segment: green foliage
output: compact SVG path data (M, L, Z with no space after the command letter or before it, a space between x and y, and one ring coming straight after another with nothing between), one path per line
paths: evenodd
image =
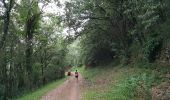
M152 94L151 96L152 90L151 92L152 87L153 87L158 84L162 81L165 82L165 81L168 82L167 78L161 78L159 77L163 75L160 74L165 72L163 71L170 71L166 69L168 68L163 69L163 68L156 64L152 65L150 65L150 67L153 66L155 67L152 69L140 68L142 67L138 68L136 66L133 68L129 66L119 67L111 67L103 66L100 68L98 67L94 68L90 68L83 70L82 75L84 76L86 85L83 94L83 99L86 100L92 100L90 99L97 100L138 100L142 99L144 100L148 100L152 99ZM159 68L158 71L152 70L155 68Z
M5 2L0 1L1 7L0 6L1 12L0 17L4 16L0 21L1 25L0 26L0 41L3 41L3 36L7 39L4 41L4 47L0 49L0 85L1 83L0 90L0 97L5 97L2 99L11 99L11 98L24 93L24 91L30 91L36 89L45 84L54 80L64 77L64 68L65 64L64 59L67 51L67 47L68 41L63 35L59 34L63 29L63 27L60 22L61 22L61 16L54 14L48 14L41 10L40 2L43 6L47 6L47 5L53 1L45 0L38 1L36 0L5 0ZM15 1L14 6L11 12L8 12L5 7L2 5L6 2L9 7L10 1ZM9 25L3 23L6 19L9 20ZM3 29L4 25L6 27L8 26L7 32ZM5 18L9 16L4 15L8 13L10 15L9 19ZM6 35L3 34L6 33Z
M53 1L47 0L5 0L5 2L1 0L0 4L2 4L0 14L0 39L4 44L3 49L0 48L0 92L0 97L2 95L6 96L5 99L9 98L27 88L31 90L45 84L45 83L64 77L65 66L71 65L74 66L80 66L83 64L87 66L96 66L114 61L123 63L124 64L128 64L132 62L136 62L142 66L151 66L144 61L154 62L157 58L163 45L170 40L169 29L170 20L168 18L170 15L170 3L168 0L162 1L164 0L73 0L65 3L65 10L64 15L44 13L40 7L41 4L44 8L49 4L53 3ZM137 86L129 83L134 82L136 85L140 79L142 80L145 75L137 77L129 78L130 81L126 81L123 88L128 89L132 92L128 87L137 88ZM67 27L69 35L65 37L65 34L60 35L64 27ZM5 3L10 6L10 1L15 1L15 3L11 2L13 7L11 11L7 11L10 8L6 8ZM152 34L156 32L156 37ZM127 94L127 96L132 96L132 94ZM141 64L137 62L141 60ZM58 4L58 0L53 0L57 2Z
M149 41L145 43L144 48L144 55L146 56L144 56L149 62L153 62L156 58L160 52L162 45L162 39L160 38L151 38L148 40Z
M136 74L141 70L139 70L136 68L130 68L117 66L113 67L113 65L107 65L109 66L104 66L93 68L88 68L84 70L83 69L82 75L83 75L85 79L86 89L85 87L85 92L83 94L83 99L86 100L92 100L90 99L97 100L118 100L112 98L117 97L120 95L116 96L113 93L114 87L120 83L126 78L134 74L134 73Z
M81 51L80 44L81 46L80 41L78 38L77 40L76 40L71 44L67 46L68 51L65 57L65 62L67 65L68 67L68 65L80 67L82 65L81 56Z
M4 100L4 95L5 91L4 93L5 89L5 86L1 84L0 85L0 100Z
M132 100L141 99L141 98L146 100L150 100L151 98L151 93L150 89L153 83L154 81L155 83L155 77L153 75L146 73L141 73L143 74L139 74L128 77L128 78L121 81L117 84L115 88L113 88L112 92L109 94L112 94L113 99L116 100L118 99L123 100Z
M47 69L46 67L45 75L46 81L49 82L53 80L59 79L63 77L64 77L65 73L64 75L64 69L61 69L61 67L54 65L50 65Z
M74 1L70 2L66 8L73 12L67 14L71 16L67 19L70 21L69 27L73 27L73 29L77 29L83 26L84 30L78 33L81 35L81 46L82 50L81 55L82 60L85 65L91 65L95 66L98 65L104 61L104 62L108 59L112 58L113 56L120 57L125 64L130 63L130 59L132 51L129 50L132 44L133 43L143 45L144 44L149 45L145 49L153 49L149 51L145 50L149 57L149 59L155 59L155 55L154 49L156 49L157 42L159 42L159 40L147 42L146 40L149 39L149 35L154 32L154 29L159 27L159 25L165 22L166 16L165 12L166 7L165 2L161 1L153 0L132 0L128 1L108 0L101 0L100 2L96 0L91 0L87 1ZM73 21L75 23L70 23ZM85 24L82 22L86 22ZM159 35L162 33L158 33ZM114 46L111 44L115 44ZM153 56L153 58L150 57Z
M111 36L112 38L111 34L108 33L104 31L99 29L95 29L90 32L91 33L86 33L81 40L81 55L83 63L84 64L88 66L94 66L99 65L103 63L108 60L111 60L113 58L114 54L115 51L111 48L113 48L111 44L112 43ZM95 34L92 34L93 33Z

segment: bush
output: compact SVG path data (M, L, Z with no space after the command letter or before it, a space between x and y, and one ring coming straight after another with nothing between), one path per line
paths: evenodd
M145 100L147 100L151 99L150 90L151 87L153 82L154 82L154 78L155 80L154 76L146 73L145 73L143 74L142 74L131 76L124 80L120 81L120 83L118 83L118 84L114 89L112 92L113 94L114 99L127 100L132 100L141 99L141 98Z
M49 82L54 80L59 79L64 77L64 69L61 67L53 65L50 65L47 69L46 67L45 75L46 81Z
M145 43L144 48L144 57L150 62L151 62L155 61L158 54L160 53L162 45L162 39L160 38L152 38L147 42Z

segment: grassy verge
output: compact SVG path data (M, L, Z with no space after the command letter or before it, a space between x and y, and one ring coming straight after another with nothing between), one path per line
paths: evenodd
M65 81L66 79L65 77L64 79L58 80L54 81L56 82L50 83L39 89L35 91L23 96L23 97L18 98L15 100L40 100L41 97L51 90L55 88Z
M152 71L148 69L144 69L128 67L113 67L115 68L107 67L105 67L101 68L94 68L81 71L85 79L85 88L82 89L83 93L83 100L138 100L140 99L147 100L151 99L150 91L151 87L159 81L160 80L155 80L157 79L156 74Z

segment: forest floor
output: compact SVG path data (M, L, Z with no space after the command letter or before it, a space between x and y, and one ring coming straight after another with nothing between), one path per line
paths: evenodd
M74 76L74 74L72 74L65 82L55 89L54 89L43 96L42 96L41 100L81 100L81 97L80 88L83 84L83 79L81 75L79 77L78 82L77 80Z

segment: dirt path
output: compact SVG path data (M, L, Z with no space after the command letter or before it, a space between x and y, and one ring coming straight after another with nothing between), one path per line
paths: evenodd
M82 82L83 80L81 75L80 74L79 79L78 82L74 76L73 74L72 76L70 76L68 80L67 80L61 85L57 88L49 92L40 99L43 100L81 100L80 92L80 88L83 82Z

